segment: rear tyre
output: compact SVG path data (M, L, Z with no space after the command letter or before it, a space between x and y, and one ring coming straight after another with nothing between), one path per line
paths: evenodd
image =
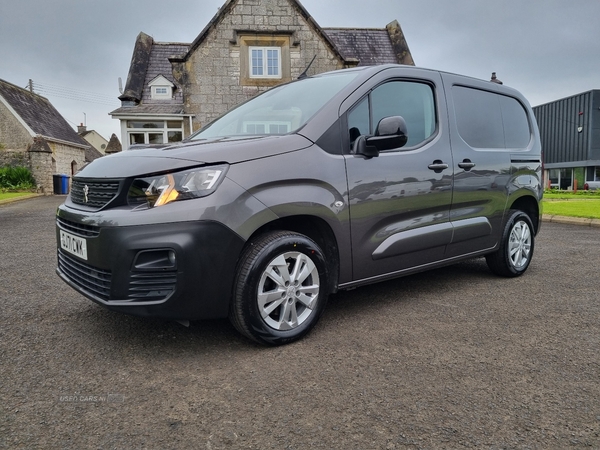
M531 261L534 250L534 229L531 220L528 215L521 211L515 210L511 210L504 228L502 238L500 244L500 248L494 253L486 255L486 261L491 271L498 275L506 277L516 277L522 275L527 269Z
M270 345L286 344L299 339L308 333L316 324L324 309L328 295L328 276L323 253L317 244L306 236L294 232L278 231L261 236L250 242L241 257L237 272L229 317L231 322L240 333L257 342Z

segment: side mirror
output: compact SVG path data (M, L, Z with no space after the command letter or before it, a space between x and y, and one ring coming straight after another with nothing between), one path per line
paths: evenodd
M354 143L352 153L364 156L368 158L377 157L381 151L404 147L408 140L408 134L405 120L400 116L392 116L381 119L376 128L375 136L368 137L364 136L357 137Z
M376 129L375 136L368 138L368 144L376 147L380 151L403 147L408 142L408 133L406 123L402 116L393 116L382 118L378 124Z
M368 145L367 140L367 136L362 135L357 137L353 144L352 153L354 154L363 156L367 158L370 158L379 156L379 150L374 146Z

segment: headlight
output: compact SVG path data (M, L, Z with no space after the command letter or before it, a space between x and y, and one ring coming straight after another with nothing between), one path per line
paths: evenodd
M203 197L209 195L215 191L224 177L228 166L214 166L212 167L204 167L134 179L128 193L128 205L135 206L147 205L149 207L158 207L174 201Z

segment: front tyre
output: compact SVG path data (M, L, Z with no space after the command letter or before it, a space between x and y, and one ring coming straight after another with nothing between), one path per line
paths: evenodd
M232 323L239 332L256 342L272 345L279 345L289 343L302 337L309 332L317 322L324 309L328 295L328 276L323 253L317 244L306 236L293 232L277 231L260 236L250 242L241 256L237 271L229 317Z
M531 220L528 215L521 211L515 210L511 210L507 221L505 225L499 249L494 253L486 255L487 264L491 271L498 275L506 277L516 277L522 275L528 267L531 261L534 249L534 229Z

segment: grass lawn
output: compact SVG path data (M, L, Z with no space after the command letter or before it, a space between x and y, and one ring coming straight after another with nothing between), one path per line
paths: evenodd
M586 218L591 218L600 219L600 196L596 193L592 194L588 193L579 193L575 194L567 192L546 192L544 195L543 210L544 214Z
M0 202L4 200L20 197L32 195L32 192L0 192Z

